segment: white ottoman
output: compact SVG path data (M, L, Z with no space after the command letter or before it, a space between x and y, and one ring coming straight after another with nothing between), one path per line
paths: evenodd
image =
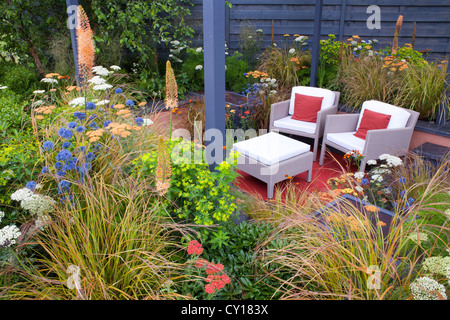
M267 198L273 198L274 185L290 176L292 177L303 172L307 171L307 182L311 181L312 176L313 154L310 150L309 145L274 132L272 132L247 140L238 142L233 145L233 149L241 154L238 159L237 168L259 179L267 184Z

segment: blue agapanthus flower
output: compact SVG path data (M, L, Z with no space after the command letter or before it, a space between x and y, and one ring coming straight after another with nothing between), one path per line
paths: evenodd
M106 120L103 125L105 128L108 127L109 124L113 122L112 121Z
M74 170L76 166L78 159L75 157L73 157L67 160L65 165L66 165L68 170Z
M143 118L141 117L137 117L135 120L135 122L138 126L142 126L144 122Z
M80 146L78 150L79 152L83 152L86 151L86 147L84 146Z
M45 141L43 144L43 149L46 151L52 150L54 147L54 146L53 142L49 141Z
M59 136L63 138L63 139L67 139L68 140L72 138L73 136L73 134L71 130L64 128L60 128L58 131Z
M115 91L116 94L120 94L124 92L123 91L121 88L117 88Z
M135 105L134 101L130 100L127 100L125 104L127 105L125 106L131 107Z
M34 191L36 187L37 183L34 181L29 181L28 183L27 181L26 188L32 191Z
M73 113L73 116L80 120L80 121L84 119L85 119L86 116L84 112L81 112L77 111Z
M58 162L55 163L55 168L59 170L60 169L62 168L63 164L63 163L58 161Z
M92 152L88 152L85 157L86 161L91 161L95 158L95 154Z
M403 184L406 183L406 178L405 177L401 177L399 180L399 182Z
M89 110L95 110L96 106L95 103L91 102L87 102L86 105L86 109Z
M64 149L67 149L71 147L72 145L72 143L67 141L63 143L62 146Z
M49 172L49 170L48 166L44 166L41 171L42 174L45 174Z
M56 160L59 161L65 161L70 158L72 157L72 156L71 152L65 149L64 149L60 151L56 157Z
M370 181L366 178L364 178L361 180L361 184L364 185L368 184L369 182Z
M97 130L99 127L96 122L91 122L93 123L89 123L91 124L89 125L92 129Z
M69 122L68 127L69 129L73 129L78 125L77 122L73 121L74 122Z
M76 129L77 132L82 132L86 130L87 129L83 126L78 126Z
M65 192L69 192L70 190L71 182L70 182L66 180L62 180L60 183L60 187L59 185L57 189L58 190L58 194L64 193Z
M66 173L67 172L65 172L61 170L56 172L57 176L62 177L64 177Z

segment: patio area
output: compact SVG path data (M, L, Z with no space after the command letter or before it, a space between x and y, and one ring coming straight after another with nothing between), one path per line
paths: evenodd
M272 318L294 307L289 317L302 306L271 302L278 300L448 300L450 293L450 121L448 78L450 2L441 0L394 1L318 0L307 1L219 0L153 1L10 0L0 2L0 249L0 300L165 300L161 311L170 318L269 314Z

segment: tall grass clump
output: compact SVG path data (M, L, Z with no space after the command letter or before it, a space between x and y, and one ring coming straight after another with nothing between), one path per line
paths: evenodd
M11 299L48 299L55 300L78 299L162 299L175 297L172 293L164 293L165 283L180 274L180 266L172 260L178 249L175 239L183 231L169 220L159 199L152 196L145 183L140 183L130 178L117 179L113 184L106 183L101 175L95 175L83 184L73 182L73 201L57 207L52 222L48 224L30 240L41 253L32 265L21 264L17 272L24 280L17 283L2 294Z
M282 281L277 290L282 292L282 299L322 299L357 300L421 299L416 288L430 273L431 260L448 259L443 256L448 252L450 229L448 225L449 205L449 179L448 161L442 163L432 171L421 168L423 159L417 158L413 163L411 159L404 165L395 168L392 177L392 192L398 196L398 203L394 209L392 222L388 225L378 217L376 206L361 207L349 201L341 201L334 209L322 207L319 197L314 201L314 193L308 202L309 206L321 211L320 215L314 215L308 206L291 206L284 216L278 216L278 226L260 247L258 251L259 258L267 268L276 264L279 271L289 274L288 280ZM266 246L272 241L282 241L285 245L281 247ZM395 186L398 182L396 177L401 177L402 196ZM269 278L273 273L263 269ZM330 199L338 199L330 191ZM414 201L408 201L414 196ZM438 297L445 298L445 294Z
M393 101L394 104L405 108L414 110L420 113L420 118L426 120L431 120L436 119L441 104L445 102L444 99L449 100L444 90L447 74L447 63L438 66L432 63L425 63L416 65L411 64L408 68L404 70L404 74L402 84L398 93Z
M397 73L389 71L383 68L384 61L376 57L366 57L362 60L350 58L341 60L340 73L339 80L344 103L349 106L353 107L358 111L361 107L363 102L372 99L385 102L392 101L397 93L401 80Z

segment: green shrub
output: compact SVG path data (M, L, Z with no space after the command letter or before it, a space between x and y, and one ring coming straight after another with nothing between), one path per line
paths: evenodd
M185 73L187 76L189 85L189 89L192 91L200 90L204 88L204 69L203 71L204 63L204 53L202 48L192 49L194 48L186 48L186 56L183 63L181 67L181 73Z
M218 165L214 171L210 171L209 165L203 161L203 151L192 143L174 140L168 143L168 151L171 156L171 168L170 187L165 195L167 204L169 211L175 218L183 220L199 225L211 225L226 221L236 210L235 198L232 194L230 184L235 179L236 175L233 165L225 161ZM144 154L134 162L138 172L141 168L145 175L154 178L152 187L156 188L156 177L158 162L158 153L154 152ZM182 159L178 157L180 151L185 152L190 152L190 156ZM208 232L205 228L200 231L205 236L204 241L208 236ZM198 155L200 159L193 160Z
M1 114L0 123L0 134L12 129L20 129L27 120L29 120L29 116L27 114L24 110L27 107L28 103L19 96L14 94L11 90L0 90L0 116Z
M16 94L20 95L24 98L32 94L31 93L38 87L39 79L35 71L23 65L12 63L0 63L0 84L8 87L8 89L12 91Z
M259 245L264 242L276 226L270 223L254 221L237 223L232 219L225 224L223 230L227 234L228 240L222 247L216 247L209 245L205 246L206 256L210 261L223 264L231 280L231 284L227 286L216 294L216 299L251 299L262 300L278 298L280 293L275 290L281 285L281 281L274 279L277 277L282 278L284 274L277 272L276 263L269 263L265 268L273 273L273 277L267 277L263 272L263 266L267 261L259 259L256 250Z
M242 92L245 87L246 87L247 83L247 78L243 75L249 71L249 67L247 63L243 58L242 54L236 51L233 55L226 57L226 67L225 78L226 86L230 89L235 92Z

